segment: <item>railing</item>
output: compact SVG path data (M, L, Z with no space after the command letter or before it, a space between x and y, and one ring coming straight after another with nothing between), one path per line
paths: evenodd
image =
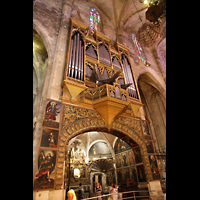
M156 190L147 191L149 190L138 190L136 191L120 192L117 194L118 196L118 200L127 199L132 199L136 200L139 199L141 200L141 198L144 200L151 200L151 197L155 197L156 196L152 196L152 194L150 198L149 193L149 192L153 192ZM89 198L86 198L82 200L87 200L98 199L107 200L109 196L113 195L117 195L116 194L115 192L114 194L110 194L106 195L97 196ZM136 195L136 193L148 193L148 195ZM130 195L127 195L128 194Z
M104 98L105 97L111 97L120 100L127 101L125 102L129 101L129 99L128 92L126 90L122 89L120 89L117 85L113 86L108 84L105 84L96 88L92 89L89 88L80 93L80 100L87 99L85 100L93 101Z

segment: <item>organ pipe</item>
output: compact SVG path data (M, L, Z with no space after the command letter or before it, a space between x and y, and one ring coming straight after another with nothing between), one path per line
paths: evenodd
M79 33L77 33L77 37L76 46L76 53L75 66L75 79L77 79L78 69L78 61L79 47Z
M68 76L70 76L71 72L72 59L73 47L73 40L72 38L71 48L70 61L68 71Z
M76 35L74 36L74 40L73 53L72 62L72 66L71 77L74 77L74 72L75 58L76 52L75 51L76 47L75 49L76 45Z
M81 56L81 80L84 81L84 75L83 71L84 67L84 48L82 44L81 49L82 47Z
M79 59L78 70L78 79L81 80L81 62L82 64L81 59L81 54L82 56L81 47L81 43L82 43L80 39L79 44L79 54L78 61Z

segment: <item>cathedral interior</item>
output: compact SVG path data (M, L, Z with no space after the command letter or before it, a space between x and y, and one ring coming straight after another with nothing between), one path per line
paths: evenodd
M103 189L113 183L117 184L119 192L147 190L151 197L142 199L162 199L166 191L166 0L38 0L33 0L33 7L33 200L41 199L46 200L60 199L65 200L65 193L67 188L76 190L81 182L85 192L84 199L94 196L95 183L99 182Z

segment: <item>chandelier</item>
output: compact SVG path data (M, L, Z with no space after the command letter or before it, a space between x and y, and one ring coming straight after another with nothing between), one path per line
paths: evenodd
M144 23L139 29L136 35L137 38L140 44L145 46L148 47L152 46L160 37L160 33L161 29L160 25L158 23L157 25L148 23Z

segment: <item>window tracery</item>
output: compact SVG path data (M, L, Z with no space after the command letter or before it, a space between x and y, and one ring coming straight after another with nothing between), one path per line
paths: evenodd
M95 8L92 8L90 12L90 27L93 34L98 28L98 26L100 22L100 16L98 12Z
M139 59L145 64L146 64L146 59L144 55L143 51L140 44L137 39L134 33L132 33L132 39L137 51L138 57L139 55Z

